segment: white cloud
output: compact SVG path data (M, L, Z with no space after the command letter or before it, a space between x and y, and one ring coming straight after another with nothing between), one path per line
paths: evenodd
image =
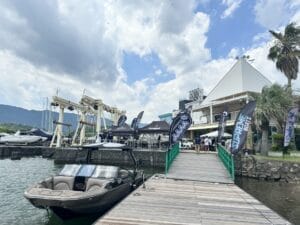
M269 32L267 31L266 31L262 33L259 33L252 38L253 42L259 43L269 40L271 36Z
M127 110L129 120L141 110L145 110L143 122L148 122L157 119L157 115L170 111L178 106L178 100L187 96L189 90L199 87L203 87L206 94L210 91L235 62L234 55L243 53L243 49L235 48L230 51L228 58L212 60L210 50L206 48L207 33L210 25L210 19L208 15L200 12L194 13L196 5L195 1L156 1L87 1L83 2L78 0L68 1L58 0L56 5L48 4L52 13L59 16L54 22L61 23L58 28L54 25L48 32L58 32L49 37L39 29L34 29L33 21L23 16L8 3L0 8L0 23L3 29L0 30L0 74L1 78L0 89L0 103L10 104L30 108L40 109L42 105L42 98L54 95L57 87L61 96L78 102L84 88L91 97L102 98L105 103ZM131 85L125 82L128 75L122 68L123 52L131 52L146 58L148 54L154 54L158 56L165 70L175 74L175 78L167 82L156 84L154 77L142 78ZM285 77L277 71L273 63L266 59L267 47L257 44L246 52L255 58L254 65L264 74L272 80L278 80L285 83ZM71 57L69 63L81 69L79 73L70 71L59 59L66 60L63 55L49 61L35 61L41 53L41 59L54 57L56 53L50 53L46 50L49 43L55 43L61 50L60 55L66 51L70 56L69 50L75 48L75 55ZM233 1L224 1L232 11L228 13L228 17L238 6L232 6ZM31 38L38 38L41 42L44 35L48 37L46 42L31 43ZM157 76L164 76L160 68L155 68ZM33 58L26 52L33 50L32 54L36 54ZM64 27L71 27L66 31L62 32ZM34 6L35 0L28 0ZM45 26L48 21L40 21ZM52 68L62 68L57 70Z
M249 49L245 54L250 56L254 60L252 64L265 76L271 81L274 83L277 83L281 85L286 85L287 83L287 79L283 73L276 69L276 67L275 63L267 58L267 57L269 50L273 43L272 41L268 41L261 44L261 45L254 48ZM292 80L292 85L293 89L299 89L300 87L300 82L299 78L296 80Z
M238 48L232 48L228 54L229 59L230 58L233 58L240 57L241 53L241 50Z
M109 103L128 110L129 114L134 115L143 108L150 109L155 105L157 110L145 114L145 119L154 119L160 111L170 111L176 107L179 96L186 93L191 77L195 75L198 68L210 59L210 52L205 46L206 36L209 26L209 16L199 12L195 14L196 1L192 0L184 1L126 1L126 3L119 1L94 1L82 2L78 0L68 1L57 0L57 2L47 1L43 4L35 0L30 0L25 4L19 4L13 0L3 2L1 9L2 20L1 39L0 53L3 57L0 63L2 80L7 82L1 82L1 103L17 105L29 108L40 108L42 97L54 95L56 89L60 88L60 95L78 101L84 88L93 96L102 98L104 102ZM148 78L137 81L131 86L126 83L127 74L122 68L122 52L130 52L143 56L152 53L158 55L165 68L179 78L166 83L155 86L153 79ZM164 88L172 84L179 88L170 96L166 95ZM160 107L166 103L156 96L163 96L168 99L168 107Z
M281 26L286 24L290 19L293 14L299 10L299 4L298 0L257 0L254 8L254 12L256 17L256 22L260 24L262 26L268 29L276 29Z
M224 19L233 15L234 11L239 8L239 7L242 2L242 0L222 0L222 4L227 6L225 7L227 7L221 16L222 19Z

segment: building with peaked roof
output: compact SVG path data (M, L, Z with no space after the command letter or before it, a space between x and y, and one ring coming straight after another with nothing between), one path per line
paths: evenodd
M188 103L186 107L192 107L192 114L193 124L189 129L191 138L193 138L195 133L201 134L209 130L217 129L218 123L221 114L225 109L228 113L227 125L232 127L237 116L241 108L248 102L251 97L251 94L256 93L261 93L262 88L265 86L270 86L272 83L248 62L245 57L239 59L210 92L204 100L200 103L196 102Z
M165 121L152 121L152 122L144 127L139 129L139 133L149 133L164 134L168 134L170 129L170 125Z

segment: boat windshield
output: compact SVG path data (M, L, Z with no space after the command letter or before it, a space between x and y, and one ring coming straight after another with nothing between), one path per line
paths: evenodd
M64 176L76 176L76 175L78 172L81 166L81 165L72 164L69 164L65 165L61 172L60 171L59 175Z
M118 167L110 166L97 166L92 176L94 178L107 178L105 179L113 178L117 177L119 168Z
M76 176L89 177L93 174L94 171L96 166L94 165L82 165L80 170L77 174Z

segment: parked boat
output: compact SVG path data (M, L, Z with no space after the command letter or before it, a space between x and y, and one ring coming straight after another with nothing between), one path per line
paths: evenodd
M46 140L47 140L47 138L39 136L33 135L23 134L19 131L18 130L15 134L9 135L4 136L0 137L0 144L20 144L24 145L36 143L42 142Z
M25 191L24 195L35 207L39 208L50 209L61 218L65 218L76 215L96 213L101 213L106 211L126 196L137 186L143 182L143 173L136 170L127 170L114 166L95 165L87 164L80 165L76 164L65 165L59 175L48 178L30 188Z

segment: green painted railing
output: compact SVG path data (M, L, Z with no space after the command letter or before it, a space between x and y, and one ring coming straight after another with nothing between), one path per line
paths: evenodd
M217 148L218 150L218 155L221 160L228 171L233 181L235 179L235 175L234 160L233 155L229 152L228 152L224 146L218 144Z
M176 157L179 153L179 143L176 143L173 147L166 152L165 165L165 173L166 175L172 163Z

